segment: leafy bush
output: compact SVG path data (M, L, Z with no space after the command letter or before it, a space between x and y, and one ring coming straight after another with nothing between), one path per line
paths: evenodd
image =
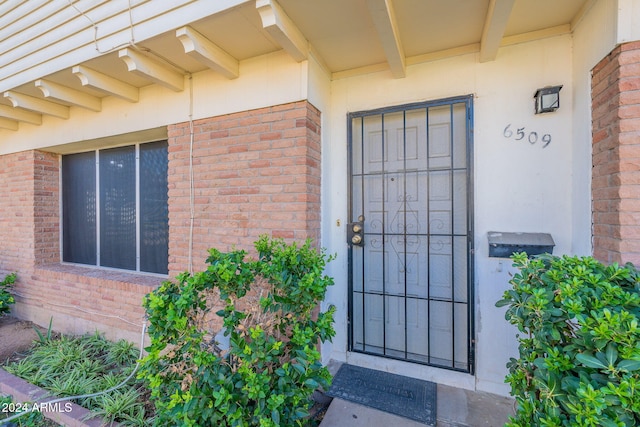
M630 264L624 267L616 265L606 266L590 257L560 257L544 256L528 260L526 254L513 255L514 264L520 271L509 281L513 286L496 305L507 306L506 319L517 327L522 334L518 336L520 357L508 362L509 373L506 378L517 401L517 412L507 425L511 427L540 426L640 426L640 284L638 271Z
M321 365L317 344L333 337L333 309L318 314L317 306L334 280L323 275L324 266L331 258L311 247L309 241L299 247L295 244L288 245L279 239L271 240L263 235L255 244L258 254L258 260L248 260L246 251L221 252L211 248L206 271L191 275L184 273L178 277L178 283L167 282L146 297L144 303L150 323L149 332L151 343L139 374L149 382L156 409L156 425L211 426L300 426L310 424L308 410L312 404L311 395L316 388L328 386L331 378L326 368ZM220 343L214 329L221 321L223 334L229 339L228 348Z
M6 276L0 283L0 317L6 314L10 311L10 306L16 302L13 296L9 291L15 282L17 274L13 273Z

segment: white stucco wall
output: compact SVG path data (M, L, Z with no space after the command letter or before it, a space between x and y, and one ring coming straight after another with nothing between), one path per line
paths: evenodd
M340 189L340 184L335 181L341 177L333 173L335 169L341 167L346 168L346 164L336 164L336 159L340 159L342 144L334 144L335 140L331 138L332 133L333 117L329 112L331 108L331 75L313 53L309 58L308 65L308 101L321 111L321 153L322 157L321 166L322 170L321 211L321 247L328 247L328 242L336 242L340 231L340 227L335 227L335 219L340 213L330 201L336 198L345 198L346 194ZM346 277L347 271L346 259L342 257L329 263L326 272L330 277ZM334 352L333 342L326 342L323 346L322 353L323 363L328 364L332 357ZM324 300L321 309L325 312L334 301ZM336 252L333 248L329 253ZM343 341L333 340L337 342Z
M566 35L500 49L496 62L478 63L477 53L408 67L405 79L393 79L387 71L336 80L331 85L331 122L328 166L325 160L323 198L323 245L339 256L330 269L336 280L336 286L331 289L328 301L338 307L337 335L334 340L332 357L354 363L366 363L382 369L453 385L507 394L509 389L503 382L508 358L516 354L515 329L506 323L503 310L493 306L508 286L510 261L488 258L487 231L548 232L556 242L555 253L570 253L572 249L572 163L573 151L572 112L571 35ZM346 353L347 327L346 323L347 295L345 224L347 217L347 113L351 112L468 94L474 95L474 153L475 229L474 242L476 250L475 290L476 296L476 376ZM560 110L554 113L535 116L533 110L533 95L538 88L549 85L563 85ZM529 131L551 135L552 141L547 147L504 137L504 129L508 124L515 131L523 126L527 136Z

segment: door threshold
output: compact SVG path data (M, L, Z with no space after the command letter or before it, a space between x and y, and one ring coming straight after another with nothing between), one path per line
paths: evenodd
M347 352L346 357L346 363L357 366L396 374L437 383L466 390L475 390L476 377L470 374L419 364L376 356L367 354L352 352Z

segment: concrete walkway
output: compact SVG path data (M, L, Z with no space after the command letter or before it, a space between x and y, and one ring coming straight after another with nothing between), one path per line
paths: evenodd
M514 413L514 403L513 399L482 392L474 392L441 385L437 387L437 427L502 427L508 420L508 416ZM319 427L424 427L425 425L411 420L340 399L333 399Z

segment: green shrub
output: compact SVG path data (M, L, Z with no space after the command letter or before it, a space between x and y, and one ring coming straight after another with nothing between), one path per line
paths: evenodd
M529 260L525 254L517 254L512 258L519 271L510 282L513 286L496 305L507 306L506 319L519 328L519 359L512 358L508 364L509 373L506 378L518 403L517 412L507 425L511 427L546 426L640 426L640 284L638 271L630 264L624 267L616 265L606 266L589 257L560 257L544 256Z
M0 283L0 317L6 314L10 311L11 305L15 303L15 300L13 296L9 291L15 282L17 274L13 273L6 276Z
M255 244L259 259L250 262L245 251L225 253L211 248L206 271L191 275L184 273L178 277L178 283L167 282L146 297L144 303L149 320L150 347L141 367L141 376L149 382L156 409L156 425L211 426L299 426L311 424L308 411L312 403L311 395L316 388L328 386L331 378L326 368L321 365L318 344L333 337L333 308L320 314L316 308L333 280L323 274L324 266L331 258L311 247L309 240L303 246L288 245L279 239L272 240L263 236ZM217 342L212 325L215 321L214 312L222 321L224 334L229 340L228 348Z

